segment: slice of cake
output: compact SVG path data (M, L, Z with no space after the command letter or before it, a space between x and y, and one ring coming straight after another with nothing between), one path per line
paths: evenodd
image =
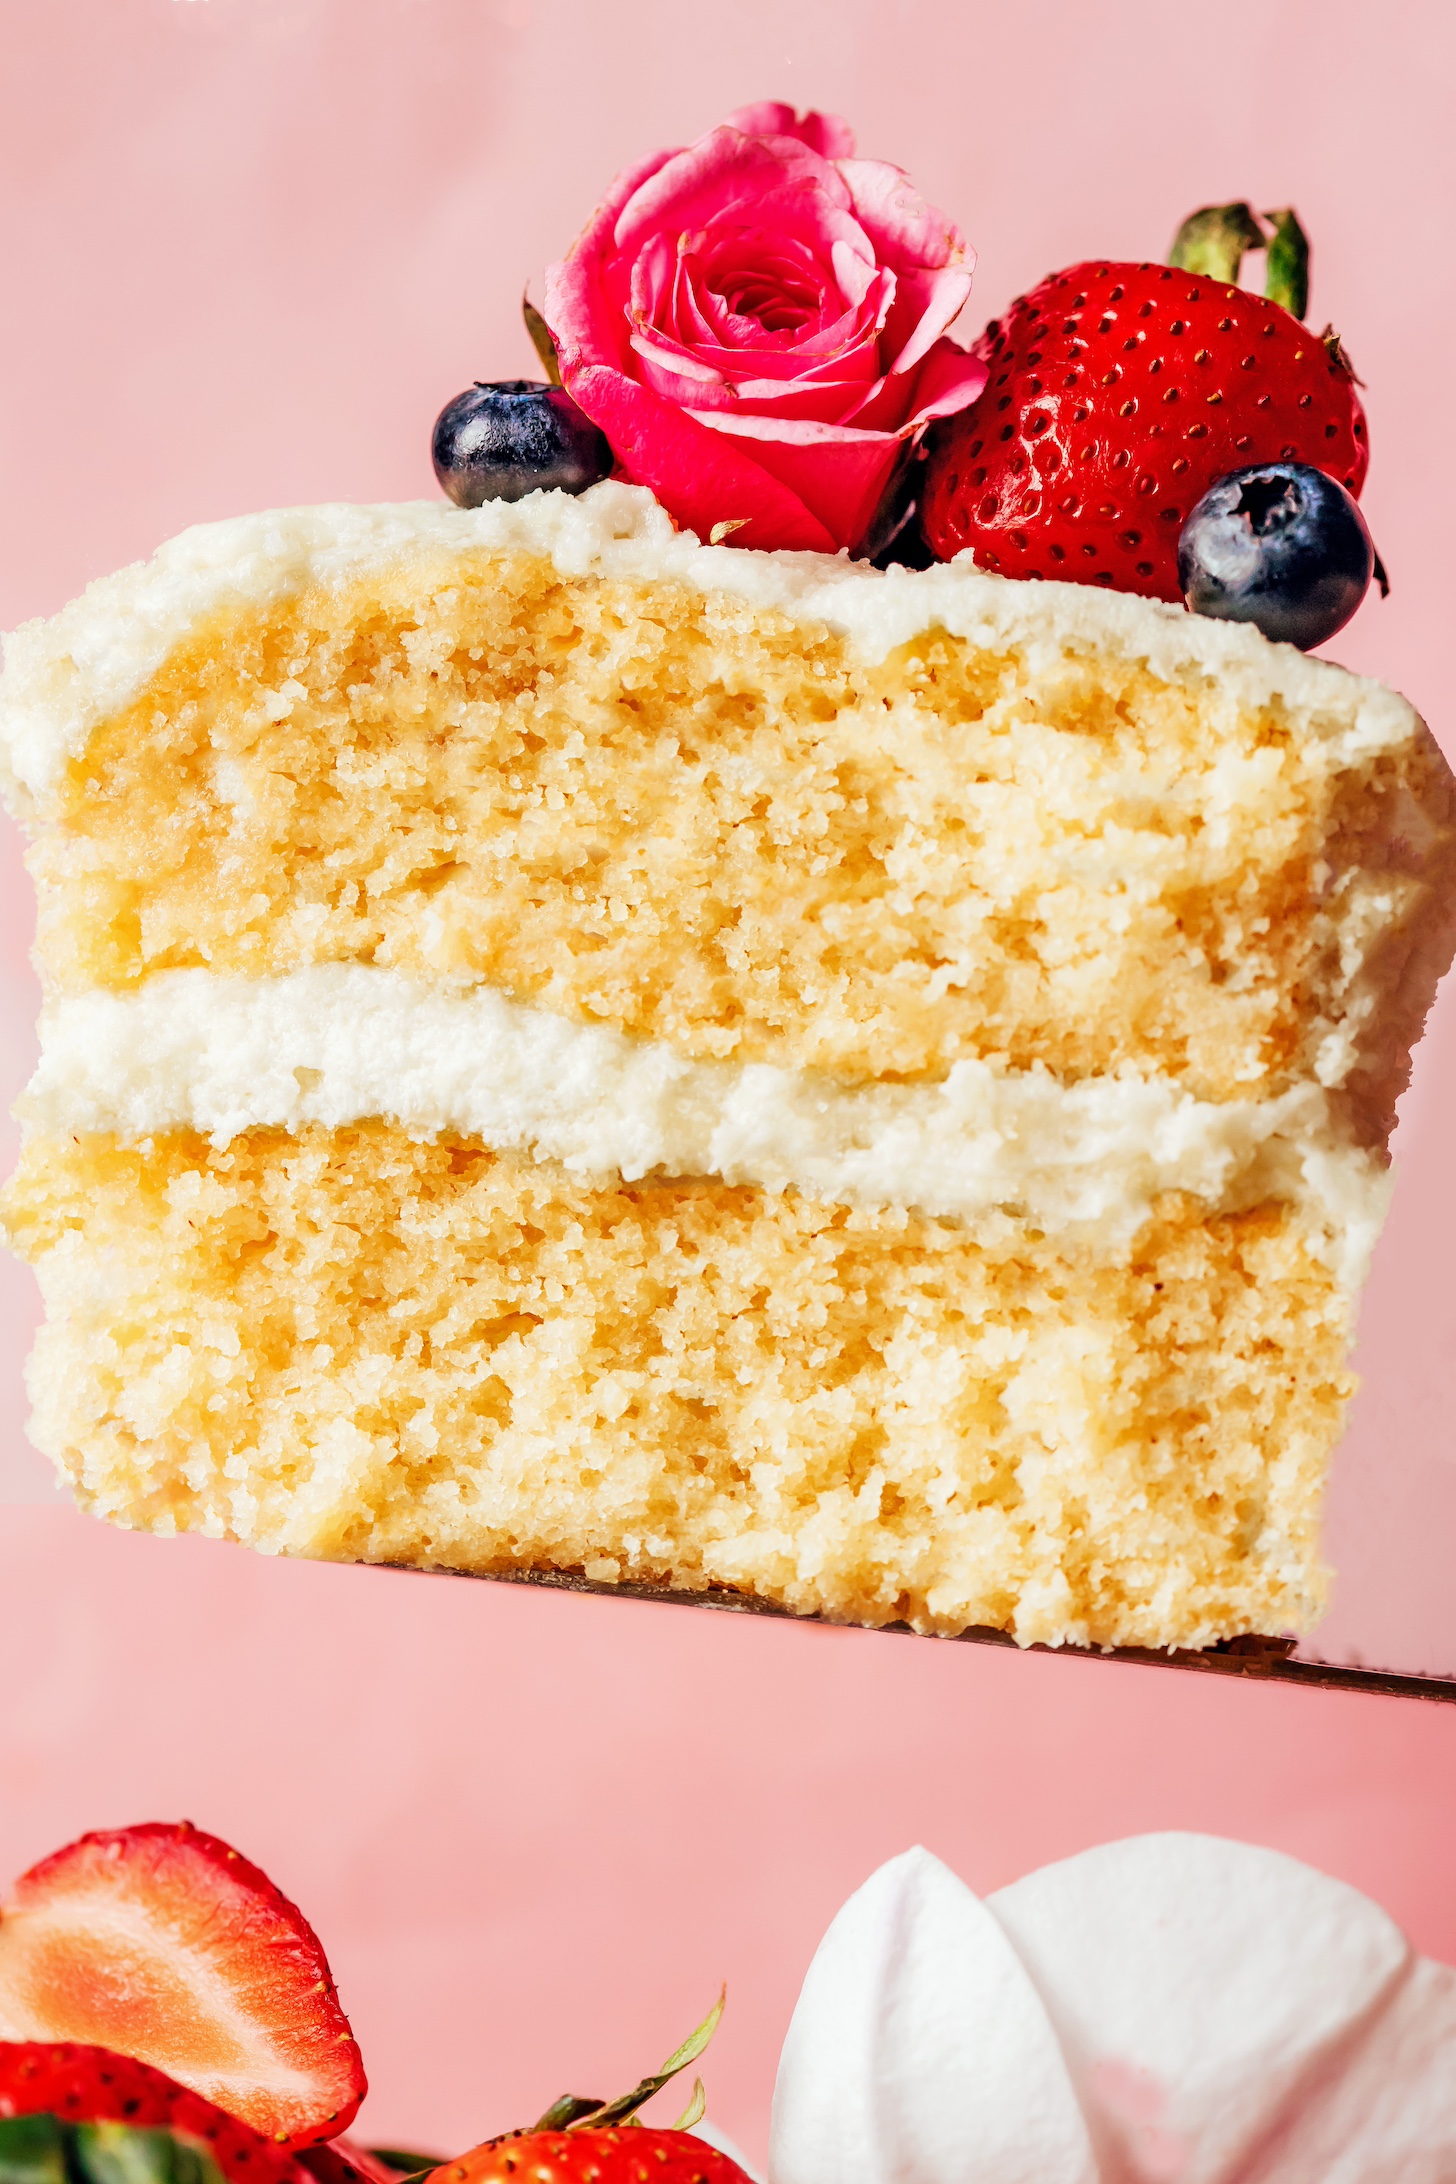
M1454 785L1434 741L1400 697L1236 625L1093 589L698 546L640 490L609 484L505 505L307 508L196 529L9 641L1 740L33 850L46 1007L8 1233L38 1270L48 1314L32 1363L33 1431L88 1508L125 1525L226 1535L272 1552L736 1591L801 1612L943 1632L990 1624L1028 1641L1186 1645L1305 1626L1322 1599L1318 1505L1344 1402L1354 1298L1386 1198L1385 1139L1456 915Z

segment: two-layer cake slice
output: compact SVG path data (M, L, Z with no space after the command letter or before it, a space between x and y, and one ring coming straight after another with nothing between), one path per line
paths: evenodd
M48 1303L32 1370L35 1434L92 1510L136 1527L201 1530L287 1553L736 1589L808 1613L942 1631L996 1624L1024 1639L1180 1645L1303 1625L1320 1604L1319 1493L1344 1402L1354 1297L1385 1200L1384 1141L1456 916L1453 782L1427 730L1394 694L1236 627L1086 589L698 547L638 491L611 485L467 513L435 506L305 509L197 529L9 643L3 735L39 890L45 1039L7 1219Z

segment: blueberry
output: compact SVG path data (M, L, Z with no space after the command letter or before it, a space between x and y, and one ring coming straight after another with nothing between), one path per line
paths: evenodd
M1378 566L1367 526L1354 499L1339 483L1310 465L1276 462L1237 469L1218 480L1195 505L1181 531L1178 552L1179 585L1190 610L1210 617L1254 622L1269 639L1309 649L1332 637L1355 613Z
M559 490L576 495L610 474L613 459L607 439L563 389L543 383L519 380L476 384L446 405L435 422L432 438L433 466L442 489L455 504L469 509L489 500L515 501L536 490Z

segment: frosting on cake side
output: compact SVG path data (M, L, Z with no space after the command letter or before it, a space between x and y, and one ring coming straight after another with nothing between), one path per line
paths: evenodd
M94 993L54 1003L42 1019L43 1057L20 1109L28 1125L48 1132L109 1131L131 1142L161 1130L195 1129L221 1146L247 1130L390 1119L424 1135L455 1134L560 1160L572 1173L604 1181L662 1173L802 1190L830 1202L900 1206L974 1222L1007 1210L1039 1227L1108 1249L1127 1243L1165 1191L1188 1191L1221 1212L1275 1197L1305 1203L1345 1283L1357 1284L1385 1211L1389 1178L1378 1159L1349 1142L1337 1106L1315 1085L1265 1101L1199 1102L1169 1078L1095 1078L1064 1086L1045 1071L1009 1072L966 1060L937 1083L852 1086L815 1072L684 1060L661 1043L569 1021L479 987L461 994L424 987L372 965L319 965L266 981L229 980L195 969L159 974L134 994Z

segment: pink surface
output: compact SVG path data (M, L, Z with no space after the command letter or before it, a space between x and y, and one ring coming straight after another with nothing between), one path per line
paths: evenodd
M1456 1962L1456 1898L1450 1886L1450 1814L1456 1798L1456 1707L1244 1686L1162 1670L974 1648L382 1571L272 1562L222 1545L119 1536L68 1511L12 1511L0 1547L0 1591L12 1665L20 1636L29 1671L0 1688L0 1880L83 1827L184 1815L234 1841L304 1905L323 1937L373 2079L365 2131L449 2151L539 2112L558 2091L615 2092L661 2058L728 1979L729 2009L705 2067L713 2118L761 2155L778 2046L813 1947L839 1904L879 1861L920 1840L981 1891L1098 1841L1165 1826L1210 1830L1290 1851L1384 1902L1424 1952Z
M576 231L619 166L765 95L847 112L867 153L901 160L978 245L977 322L1053 265L1092 253L1156 254L1186 209L1217 197L1297 204L1317 239L1313 319L1339 324L1367 382L1374 460L1366 507L1396 585L1334 648L1406 688L1450 742L1449 533L1456 481L1441 396L1456 320L1447 224L1456 160L1447 99L1456 30L1443 4L1229 0L1216 17L1147 0L1006 7L861 0L553 0L3 0L0 233L12 330L0 350L0 623L53 609L82 584L190 522L270 503L429 494L428 424L469 379L532 370L514 300ZM1432 1953L1456 1956L1448 1818L1456 1788L1456 1711L776 1626L373 1573L272 1565L224 1548L113 1537L56 1506L0 1512L0 1872L88 1825L183 1813L239 1839L318 1919L375 2069L374 2129L453 2144L527 2113L567 2083L614 2090L675 2040L727 1972L734 2000L709 2076L718 2118L760 2149L776 2045L811 1947L836 1904L879 1858L922 1838L981 1888L1099 1838L1167 1824L1209 1827L1280 1845L1372 1890ZM1342 1583L1319 1642L1332 1656L1456 1672L1456 1465L1453 1460L1456 1006L1447 995L1400 1130L1403 1183L1364 1314L1362 1394L1338 1470L1329 1532ZM19 1434L30 1278L0 1261L0 1496L50 1498ZM29 1068L28 900L11 834L0 845L0 1004L7 1097Z

